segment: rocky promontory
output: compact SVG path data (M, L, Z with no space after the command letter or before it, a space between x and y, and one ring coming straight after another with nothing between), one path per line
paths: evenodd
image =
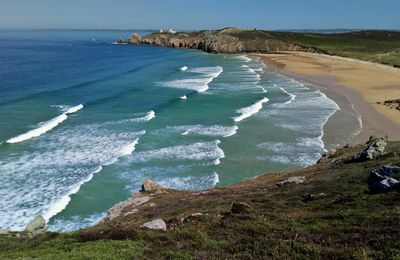
M298 51L317 53L323 52L321 50L312 47L308 47L293 43L288 43L278 39L273 35L265 31L253 29L251 30L245 30L233 28L228 28L220 30L211 30L192 32L175 32L177 33L162 32L152 33L141 38L136 36L132 42L130 37L128 43L170 47L175 48L195 49L211 53L237 53L260 52Z

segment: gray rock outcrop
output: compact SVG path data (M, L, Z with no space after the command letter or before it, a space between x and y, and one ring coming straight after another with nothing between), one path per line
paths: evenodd
M304 196L304 201L311 201L319 199L328 196L324 193L320 193L316 194L308 194Z
M355 159L361 161L372 160L377 158L383 155L387 145L387 137L379 137L371 136L368 142L367 143L367 148L357 155L356 155Z
M291 177L285 180L281 181L277 183L276 182L276 186L281 187L288 184L300 184L305 182L305 176L293 176L295 177Z
M166 230L167 228L165 221L162 219L156 219L149 222L145 223L140 227L145 228L156 230Z
M385 165L378 169L374 170L370 173L368 178L367 181L369 189L373 192L378 193L387 192L397 187L400 185L399 181L393 178L396 174L400 173L400 167L391 165Z
M38 215L26 226L25 231L29 233L32 237L33 236L40 234L45 233L47 229L45 220L42 215Z

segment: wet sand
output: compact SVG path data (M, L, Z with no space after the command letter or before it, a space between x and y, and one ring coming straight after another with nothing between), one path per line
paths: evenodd
M388 66L339 57L317 54L293 52L281 52L283 53L263 54L254 53L250 55L262 58L268 68L281 74L302 82L313 85L323 91L327 96L335 101L341 107L341 111L333 115L324 128L325 132L324 140L328 148L344 144L338 142L341 137L341 131L353 126L351 126L357 118L354 114L360 114L362 122L362 130L349 142L354 143L365 142L370 135L388 135L391 140L400 140L400 112L377 103L387 100L400 98L400 69L392 68Z

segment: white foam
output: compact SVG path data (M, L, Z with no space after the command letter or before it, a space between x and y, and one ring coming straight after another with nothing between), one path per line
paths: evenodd
M214 172L213 175L213 185L215 186L220 182L218 173L216 172Z
M156 150L144 151L138 152L133 154L130 158L130 162L137 163L141 163L150 161L155 160L192 160L196 161L207 160L214 160L226 157L223 151L218 145L221 141L217 140L216 141L206 142L199 142L191 144L185 145L180 145L161 148Z
M242 115L240 115L236 117L233 117L233 118L235 122L239 122L243 120L244 119L248 118L260 111L262 108L264 103L268 102L269 100L268 98L264 97L264 98L249 106L238 110L236 111Z
M178 69L181 71L185 71L189 68L187 66L183 66Z
M236 126L231 126L213 125L209 126L203 125L184 125L180 126L168 126L167 129L172 129L175 131L182 132L182 135L187 135L191 134L198 135L212 136L229 137L234 135L237 133L238 127Z
M187 96L185 95L183 96L181 96L180 99L185 100L187 100Z
M206 92L209 88L209 84L217 77L223 72L223 68L219 66L214 67L204 67L189 69L187 71L198 75L198 77L193 77L182 79L175 80L162 83L163 86L167 87L176 88L180 88L193 90L199 92Z
M0 161L0 176L4 184L0 184L0 209L0 228L9 228L13 230L22 230L33 217L40 214L44 215L46 220L59 213L67 206L71 199L71 195L79 191L81 185L91 180L94 174L100 171L103 166L117 161L119 157L126 156L133 152L135 144L139 136L143 135L145 131L135 132L124 132L107 129L107 124L82 125L57 129L50 135L46 135L35 143L35 149L29 152L22 151L3 157Z
M253 60L248 57L243 55L241 55L236 57L239 58L239 59L244 61L245 62L249 62Z
M296 96L296 95L290 93L285 90L284 88L280 87L279 87L282 91L290 97L290 100L285 102L284 104L289 104L291 103L295 100Z
M130 119L129 121L136 122L147 122L155 118L156 116L155 112L152 110L153 111L149 111L145 116L137 118Z
M10 139L5 142L9 143L16 143L25 141L35 137L41 136L43 134L54 128L64 121L68 118L68 114L71 114L76 112L83 108L82 104L79 105L74 107L69 108L67 111L60 115L46 122L40 123L38 128L29 131L25 133Z
M121 152L121 156L129 155L132 154L135 149L135 147L138 143L138 139L135 140L135 141L122 147Z

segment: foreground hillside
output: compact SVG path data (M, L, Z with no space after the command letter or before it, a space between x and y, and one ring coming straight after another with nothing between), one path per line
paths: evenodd
M331 155L325 157L316 165L290 173L265 175L233 186L197 192L170 190L158 187L136 194L140 201L131 199L116 206L110 212L106 221L93 227L73 233L47 233L30 238L25 234L0 235L0 259L6 259L30 257L42 259L141 259L145 258L186 259L232 259L299 258L358 259L362 258L393 259L400 257L400 194L398 188L389 192L375 194L369 191L367 181L370 172L384 165L393 164L400 165L400 142L391 142L387 147L384 155L376 159L361 161L353 160L354 156L366 147L364 145L344 148ZM151 230L141 227L142 224L155 219L163 219L166 223L166 230ZM298 183L287 183L279 187L277 183L290 177Z
M322 53L353 58L400 67L400 32L388 31L364 31L335 34L284 32L257 30L244 30L232 28L228 28L220 30L210 31L167 33L153 33L142 38L136 37L131 38L131 43L137 43L166 46L177 48L197 49L209 52L224 53L260 52L300 51L307 52Z

